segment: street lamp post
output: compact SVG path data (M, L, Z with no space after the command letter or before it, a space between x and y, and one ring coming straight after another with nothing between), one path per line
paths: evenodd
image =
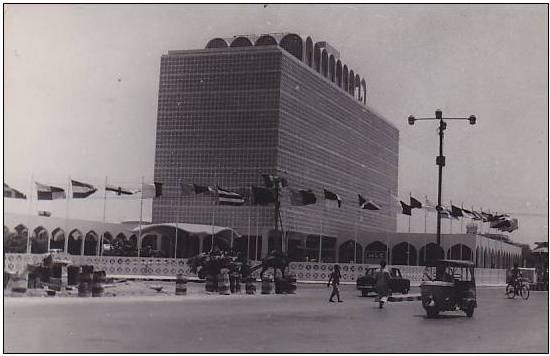
M445 157L443 154L443 144L444 132L448 124L443 120L442 111L438 109L435 112L435 118L416 118L412 115L408 116L408 121L409 125L414 125L415 121L424 120L439 120L439 154L436 158L436 164L438 167L438 201L436 209L437 209L437 245L441 247L441 213L443 209L441 200L442 190L442 178L443 168L445 165ZM468 120L471 125L475 125L477 119L475 115L472 115L467 118L445 118L445 120Z

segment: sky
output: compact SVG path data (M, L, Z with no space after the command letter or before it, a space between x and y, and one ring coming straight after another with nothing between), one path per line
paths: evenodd
M548 240L548 14L546 5L433 5L368 5L266 5L4 5L4 182L28 194L33 180L46 184L66 186L69 178L101 186L107 177L110 184L138 187L142 179L152 182L153 174L160 57L169 50L204 48L209 39L244 34L294 32L317 41L325 40L340 51L341 58L367 81L367 104L400 130L399 177L399 197L405 201L411 194L418 199L437 201L437 167L435 163L438 147L437 122L423 121L409 127L407 116L433 117L435 109L442 109L444 117L467 117L474 113L479 120L474 127L466 121L449 121L444 146L447 163L443 175L443 203L512 214L519 219L520 228L511 234L512 239L525 243ZM70 201L27 202L4 199L4 211L36 214L36 210L48 210L57 215L101 221L104 213L103 195L97 194L85 201ZM140 200L133 199L107 199L106 221L139 220ZM411 220L411 232L424 232L424 214L416 211ZM408 231L409 219L403 215L398 215L398 231ZM143 218L151 219L151 202L145 200ZM429 216L428 231L435 231L435 217ZM449 223L443 222L443 233L452 231ZM455 221L452 232L460 232L460 224Z

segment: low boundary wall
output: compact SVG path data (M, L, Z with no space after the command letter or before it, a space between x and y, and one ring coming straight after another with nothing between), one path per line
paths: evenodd
M82 256L59 254L55 258L68 260L77 265L93 265L96 270L104 270L108 275L147 276L174 276L179 273L191 276L193 275L186 264L187 259L110 256ZM328 281L329 276L333 269L334 263L298 262L292 262L289 267L291 273L295 274L298 281ZM4 271L13 272L24 270L27 264L34 264L41 263L45 255L35 254L5 254ZM475 268L477 285L501 285L506 283L506 270L500 269ZM363 275L368 267L374 267L378 265L358 264L340 264L342 277L342 282L354 282L359 276ZM395 267L400 268L403 277L410 279L412 286L419 285L424 267L420 266L412 266L400 265ZM260 277L258 269L254 274L256 278ZM253 265L260 263L254 260Z

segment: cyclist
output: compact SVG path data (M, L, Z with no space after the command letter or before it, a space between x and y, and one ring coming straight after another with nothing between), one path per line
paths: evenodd
M521 283L521 279L522 275L517 262L515 262L513 267L511 270L511 282L514 287L515 293L517 294L520 289Z

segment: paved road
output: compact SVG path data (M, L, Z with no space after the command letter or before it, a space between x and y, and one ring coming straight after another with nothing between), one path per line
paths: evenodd
M471 319L460 312L447 313L436 319L427 319L419 302L392 303L382 310L378 309L372 298L361 298L352 286L344 286L344 303L327 303L328 290L321 286L300 286L297 295L216 296L190 295L186 297L167 296L163 297L59 298L4 298L4 352L255 352L332 352L343 353L354 352L387 353L411 352L418 353L498 352L548 352L548 292L532 292L529 301L505 299L502 288L478 288L478 308Z

